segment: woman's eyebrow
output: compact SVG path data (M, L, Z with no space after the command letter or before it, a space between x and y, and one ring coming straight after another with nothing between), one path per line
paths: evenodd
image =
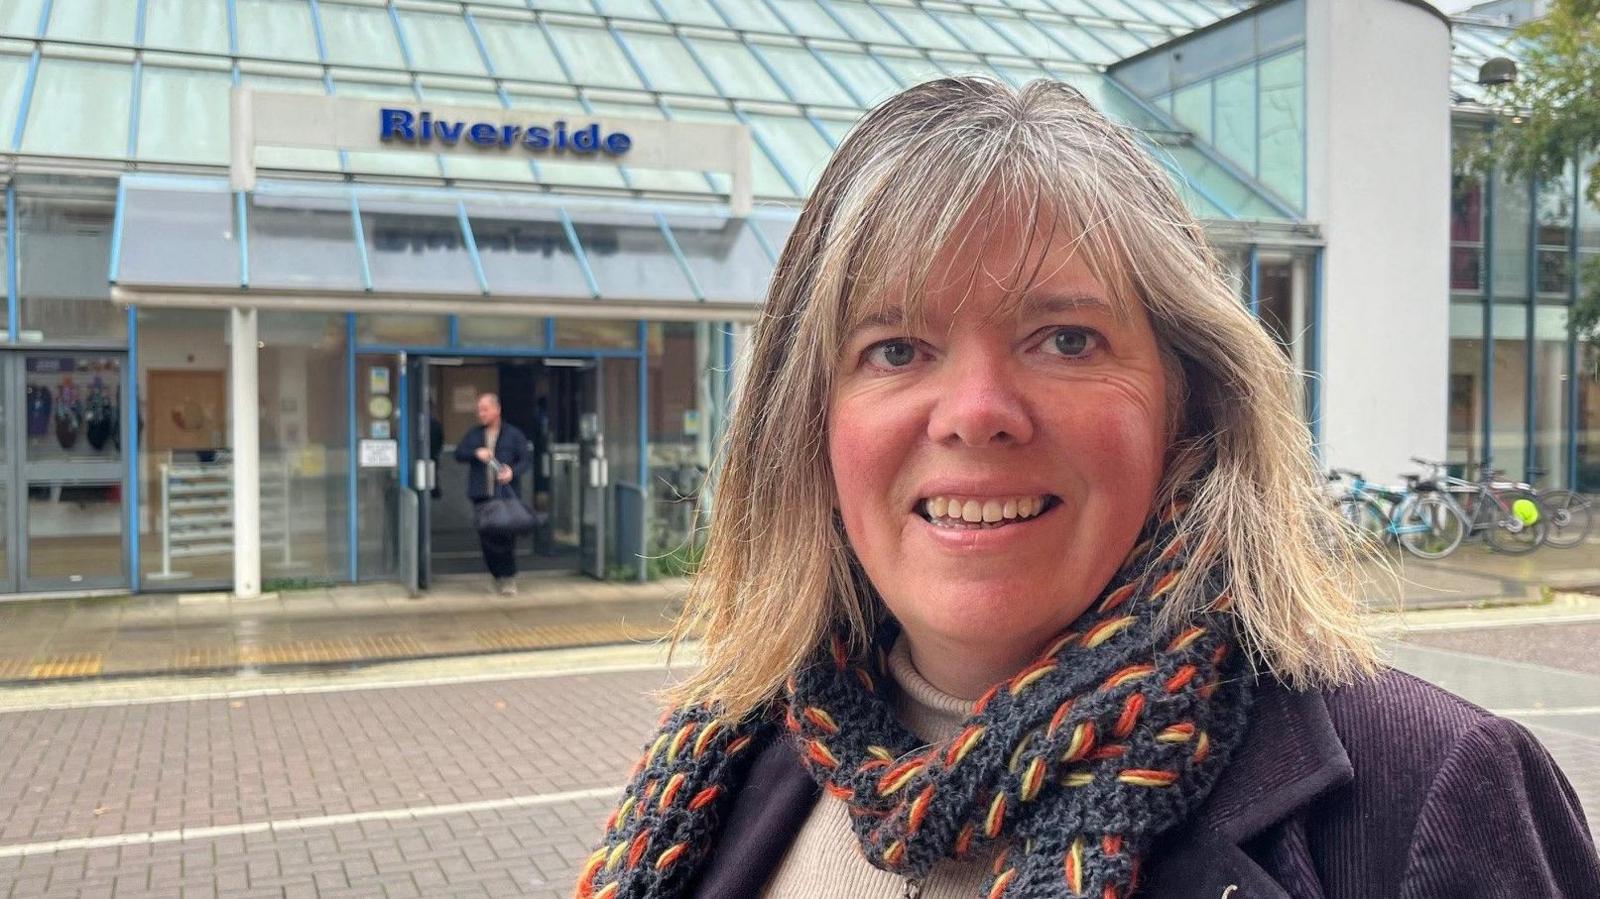
M1026 314L1054 314L1076 311L1100 312L1108 315L1115 314L1112 305L1097 293L1089 292L1076 292L1072 293L1052 293L1029 299L1023 307Z

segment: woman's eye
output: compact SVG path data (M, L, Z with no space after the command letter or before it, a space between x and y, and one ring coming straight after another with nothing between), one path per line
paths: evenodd
M904 340L892 340L882 342L869 349L867 355L868 361L881 367L896 368L908 365L916 359L917 349L912 342Z
M1088 329L1080 328L1059 328L1051 334L1048 341L1052 349L1064 356L1072 358L1078 358L1086 355L1098 347L1100 338L1098 334Z

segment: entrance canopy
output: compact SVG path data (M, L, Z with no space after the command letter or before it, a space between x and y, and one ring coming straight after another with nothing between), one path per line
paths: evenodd
M261 181L252 193L232 192L226 179L130 174L121 179L109 276L113 301L125 304L378 312L481 314L672 320L753 320L779 252L798 215L793 209L759 209L743 219L731 216L727 206L470 191L431 187L397 187L302 181Z

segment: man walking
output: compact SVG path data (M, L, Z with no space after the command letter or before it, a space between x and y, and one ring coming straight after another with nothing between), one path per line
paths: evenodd
M475 507L493 497L505 486L514 494L520 493L518 480L531 466L526 436L513 425L502 421L500 398L492 392L478 396L476 411L479 424L469 430L458 443L455 452L456 461L469 464L467 483L468 497ZM480 542L485 562L499 594L509 596L516 594L515 536L480 533Z

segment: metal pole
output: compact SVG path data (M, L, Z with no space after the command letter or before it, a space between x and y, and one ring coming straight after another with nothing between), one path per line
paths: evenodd
M231 352L229 404L231 409L232 477L234 500L234 593L241 598L252 598L260 594L260 481L258 399L257 313L255 309L235 307L230 311Z

